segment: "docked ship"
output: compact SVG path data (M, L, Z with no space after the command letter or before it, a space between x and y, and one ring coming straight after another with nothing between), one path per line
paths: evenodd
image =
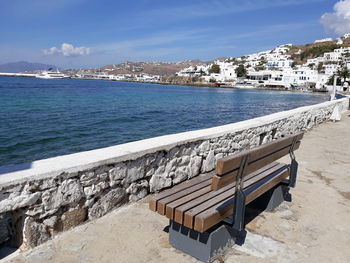
M47 79L59 79L68 78L70 77L62 73L57 70L56 71L52 71L48 70L49 71L43 71L35 76L36 78Z

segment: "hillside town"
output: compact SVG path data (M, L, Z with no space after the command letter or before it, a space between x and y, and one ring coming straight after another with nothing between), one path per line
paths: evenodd
M117 65L110 65L97 69L85 69L66 72L74 75L72 77L123 81L154 82L177 84L192 84L197 85L213 84L239 88L262 88L269 89L302 90L306 92L317 91L325 92L333 89L334 76L337 76L336 84L339 91L347 91L350 65L350 34L346 34L335 40L328 38L317 40L310 44L298 46L291 44L285 44L272 49L235 58L231 57L219 59L209 62L195 61L186 61L174 63L156 62L127 62ZM174 71L182 67L182 69Z
M256 88L286 90L300 90L306 92L325 92L333 90L334 83L338 91L349 91L350 63L350 34L346 34L337 39L327 38L314 41L314 43L303 45L284 44L273 49L238 57L223 58L205 62L198 60L191 60L175 62L126 62L119 64L106 65L100 68L80 69L56 70L29 72L14 74L18 76L45 78L70 78L121 81L147 82L167 84L219 86L249 89ZM0 75L14 75L11 73L0 73Z
M230 58L223 60L218 60L211 64L207 65L200 65L186 68L178 72L176 76L187 77L194 77L199 78L206 82L224 83L239 88L268 88L297 89L321 91L327 91L333 88L334 75L337 75L337 89L343 91L348 91L348 79L350 75L348 68L350 68L350 45L346 44L350 42L350 34L346 34L342 37L335 40L329 38L317 40L312 44L305 45L303 50L291 44L287 44L279 46L274 49L248 55L236 58Z

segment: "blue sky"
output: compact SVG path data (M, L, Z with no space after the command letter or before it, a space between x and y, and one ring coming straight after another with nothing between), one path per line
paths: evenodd
M122 1L114 0L0 0L0 64L23 60L33 62L48 63L68 68L73 67L99 66L127 61L175 61L191 59L208 60L225 56L238 56L272 48L278 45L288 43L298 44L307 43L325 37L336 37L350 28L350 21L345 14L335 8L341 3L340 10L350 10L350 0L333 1L321 0L250 0L246 1L230 0L202 0L198 1L182 0L173 1L147 0ZM349 23L342 29L338 24Z

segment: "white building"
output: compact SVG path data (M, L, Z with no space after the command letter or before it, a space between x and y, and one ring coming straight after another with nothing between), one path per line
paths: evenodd
M283 75L283 71L275 70L263 70L259 71L251 70L247 72L247 78L252 81L256 81L259 83L265 83L269 81L282 81Z
M305 66L309 66L311 64L315 64L315 66L318 66L318 64L323 63L326 61L324 57L318 57L316 58L311 58L306 61Z
M331 38L323 38L325 39L315 40L314 44L315 43L319 43L331 41L334 39Z
M340 61L342 54L339 52L328 52L324 53L324 57L323 55L325 61Z
M109 75L109 79L112 80L122 81L129 80L135 80L135 76L131 74L118 74L116 75Z
M308 59L305 65L308 65L306 66L313 64L317 66L321 61L322 63L323 62L323 58L322 57L322 61L319 60L321 59L317 58L312 58L314 59Z
M220 82L233 81L237 79L237 76L235 71L238 66L228 62L222 61L216 61L213 63L219 65L220 69L220 73L212 73L208 76L204 76L203 78L207 81L214 80ZM211 64L208 68L210 69L212 65Z
M190 67L183 69L176 73L177 76L184 77L190 77L195 75L197 71L198 70L194 67L190 66Z
M237 67L237 66L227 63L223 64L220 66L221 70L221 72L220 72L223 78L223 81L231 81L237 79L237 75L235 71Z
M267 58L265 59L269 61L272 60L286 60L290 59L290 57L292 56L283 54L275 53L269 53L271 54L266 54L265 58Z
M245 67L250 67L248 66L252 67L255 67L261 65L261 61L259 60L255 60L253 61L248 61L245 63Z
M349 70L350 68L350 57L343 57L343 61L345 65Z
M322 89L324 85L328 82L329 78L329 76L325 74L318 74L318 81L316 83L316 89Z
M283 87L288 88L292 86L297 87L302 87L307 85L316 87L318 89L322 88L324 84L328 81L329 77L328 75L318 73L317 70L313 70L308 67L299 67L298 69L286 68L282 70L273 70L253 71L249 71L247 77L251 82L259 84L264 86L279 87Z
M201 76L203 72L204 73L207 74L208 72L209 67L207 66L200 65L196 66L191 66L187 68L183 69L175 74L178 76L183 77L190 77Z
M324 67L325 71L325 75L330 76L334 75L338 70L340 67L340 65L336 64L325 64Z
M233 65L233 63L232 62L224 61L219 61L219 60L214 62L214 64L217 64L220 68L220 72L218 73L213 73L209 74L210 68L214 65L212 64L207 66L203 65L191 66L180 71L176 73L177 76L186 77L194 77L196 76L201 77L206 81L214 81L221 82L232 81L237 79L237 76L235 71L237 67L237 65ZM203 76L203 73L207 75ZM241 59L237 59L238 61Z
M136 81L145 82L155 82L160 80L160 76L156 75L142 74L141 74L136 77Z
M280 46L274 49L275 54L276 53L283 54L289 51L290 48L288 46L284 45Z
M283 82L294 86L302 86L308 83L314 83L316 86L319 81L319 75L317 70L313 70L308 67L300 67L297 69L285 69L283 72Z
M343 44L343 40L340 38L338 38L336 44L338 45L342 45Z
M333 52L343 55L347 53L350 53L350 47L342 47L338 49L333 50L335 51Z
M271 60L273 61L268 61L266 65L267 65L268 68L290 68L292 66L293 62L293 60Z

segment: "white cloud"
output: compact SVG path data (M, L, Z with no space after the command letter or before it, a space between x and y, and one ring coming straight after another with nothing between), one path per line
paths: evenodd
M83 46L79 47L74 47L72 44L64 43L61 45L61 49L56 48L55 46L50 48L50 49L43 50L44 55L50 55L61 54L66 57L70 57L87 55L91 54L91 49Z
M326 31L334 33L337 35L342 35L350 32L350 0L342 0L337 2L334 6L334 12L332 13L326 13L321 16L320 21L323 25Z
M90 53L90 48L83 47L74 47L73 45L65 43L63 43L61 47L61 51L64 56L74 56L85 55L89 55Z
M44 54L47 55L51 55L56 54L60 52L56 47L51 47L50 49L44 50L43 51Z

